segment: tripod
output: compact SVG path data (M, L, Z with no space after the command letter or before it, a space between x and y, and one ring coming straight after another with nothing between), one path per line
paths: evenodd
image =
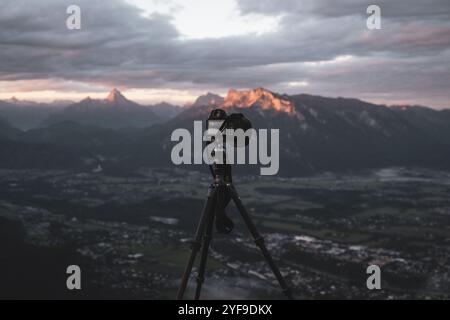
M181 284L177 295L177 299L183 299L195 259L198 252L201 248L201 254L195 294L195 300L199 300L204 279L209 246L212 239L213 226L216 220L216 230L221 233L227 233L231 232L233 225L232 221L225 215L225 208L232 198L256 244L261 251L264 257L278 281L283 292L289 299L293 299L291 293L284 279L264 243L264 239L259 233L249 214L245 208L232 182L230 165L225 164L223 165L214 165L210 167L214 180L210 186L208 192L207 200L203 208L200 220L195 234L195 238L192 242L192 250L182 278Z

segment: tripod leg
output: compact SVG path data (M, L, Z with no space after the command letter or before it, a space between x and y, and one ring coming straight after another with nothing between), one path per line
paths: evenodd
M214 219L214 211L208 215L206 228L206 232L204 233L202 246L201 257L198 274L197 281L197 285L195 295L195 300L198 300L200 297L202 285L204 281L205 272L209 247L212 239L212 234ZM217 201L215 201L215 202L217 206Z
M251 234L254 239L254 241L261 251L264 257L268 263L271 269L278 281L281 288L283 292L289 299L293 299L291 292L286 283L283 277L270 254L267 249L264 243L264 239L259 233L249 214L245 208L237 192L233 186L229 186L230 194L238 209L247 227Z
M203 208L201 216L195 235L195 239L192 243L192 249L191 254L185 269L179 289L177 295L177 300L183 299L184 295L196 256L201 246L201 242L205 227L206 222L209 216L214 214L214 204L217 191L214 186L210 186L208 193L208 197L206 202Z

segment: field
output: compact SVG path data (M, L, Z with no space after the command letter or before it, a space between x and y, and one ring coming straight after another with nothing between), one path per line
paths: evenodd
M210 180L207 173L168 169L140 170L131 176L114 176L104 173L1 170L0 175L0 248L3 254L0 260L0 298L54 297L71 298L102 298L106 297L166 299L174 297L190 250L188 240L193 236ZM236 188L292 288L297 298L360 298L365 299L450 298L450 196L450 173L419 169L389 168L373 171L342 174L325 174L309 177L285 179L279 178L235 177ZM229 235L215 235L211 249L203 298L283 298L271 273L258 252L234 207L227 208L237 228ZM76 292L66 290L66 267L71 264L79 264L83 271L83 290ZM382 290L368 290L366 286L366 267L372 264L380 265L382 272ZM188 294L192 294L195 281L193 276Z

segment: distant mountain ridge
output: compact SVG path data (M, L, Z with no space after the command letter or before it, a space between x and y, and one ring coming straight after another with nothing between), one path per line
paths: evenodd
M145 106L137 103L126 98L118 89L114 88L105 99L93 99L88 97L78 102L74 102L66 100L59 100L49 103L39 103L31 101L21 100L14 97L6 100L0 101L0 116L2 116L15 126L23 130L35 129L35 128L48 126L62 122L70 121L89 126L95 126L106 128L116 129L129 127L136 128L146 127L169 120L182 111L181 107L164 102L153 105Z
M22 130L26 130L37 127L46 119L60 109L65 107L72 102L66 101L56 101L49 103L39 103L31 101L21 100L13 97L10 99L4 100L0 100L0 116L7 120L12 125Z
M31 146L44 145L51 150L53 146L72 154L82 156L83 161L74 161L72 165L89 166L101 161L103 168L114 168L118 170L133 170L140 167L171 166L170 151L174 143L169 140L174 129L186 128L192 132L194 120L206 120L211 110L216 107L225 108L229 113L236 112L244 113L252 122L255 128L280 129L280 175L300 175L326 171L337 171L360 170L391 166L418 166L450 170L450 110L440 111L423 107L387 107L349 98L330 98L304 94L294 95L278 94L262 88L244 91L230 90L225 98L212 94L205 95L189 108L183 108L168 120L159 122L158 126L149 126L143 123L125 130L118 126L111 128L99 126L97 121L86 123L77 122L74 116L69 117L69 122L55 122L46 128L41 128L18 135L13 141ZM65 109L70 110L80 108L84 116L92 108L94 114L106 110L143 110L152 112L144 115L155 115L151 108L136 105L117 92L112 92L107 99L100 100L86 99ZM257 167L235 167L236 171L246 173L257 172ZM114 119L124 123L125 113ZM30 158L29 166L33 166L34 159ZM23 168L27 166L25 160L21 160ZM168 106L160 105L161 109ZM50 157L48 152L44 157Z
M191 106L192 107L210 106L211 105L219 106L223 104L224 100L224 98L219 95L209 92L204 95L200 96L199 96Z
M174 117L180 113L183 109L182 107L165 102L161 102L153 105L148 106L162 121L166 121Z
M427 108L406 108L400 109L374 104L351 98L330 98L305 94L293 95L277 94L262 88L257 88L252 90L242 91L231 90L220 105L212 104L189 108L167 123L147 130L138 150L144 150L137 157L140 166L149 163L160 165L170 163L170 153L163 150L170 150L171 143L167 138L175 128L185 128L192 130L193 120L206 120L213 107L222 107L230 113L235 112L244 113L252 122L255 128L280 129L280 173L287 175L295 175L326 171L356 170L390 166L418 166L438 168L450 168L450 114L448 110L439 111ZM142 147L145 143L151 151L147 153ZM250 173L253 168L247 167L243 170Z
M130 127L148 127L155 123L160 122L160 118L149 108L138 104L128 99L117 89L113 89L105 99L92 99L88 97L77 103L70 105L61 112L53 115L44 121L44 126L52 125L65 121L73 121L83 125L94 126L115 129Z

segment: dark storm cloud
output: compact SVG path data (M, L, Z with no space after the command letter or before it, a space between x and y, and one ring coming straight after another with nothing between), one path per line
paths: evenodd
M369 0L342 0L338 1L334 0L283 0L279 1L265 0L239 0L240 7L243 13L266 13L270 14L277 13L293 13L297 15L309 15L313 14L321 16L338 17L353 15L364 15L368 6L374 4L380 6L385 17L403 17L407 19L412 19L416 17L423 19L429 17L447 20L450 14L450 6L448 0L379 0L375 1Z
M115 70L122 70L125 74L135 68L139 70L143 63L163 63L167 60L176 61L179 54L175 49L172 42L179 35L168 19L163 16L153 16L149 19L142 17L140 10L116 0L106 2L102 1L76 1L82 10L82 30L71 31L66 28L65 23L67 18L66 9L74 1L58 1L11 1L2 7L0 18L0 77L28 78L57 76L68 79L100 79Z
M406 98L440 106L450 106L450 95L445 88L450 87L450 4L446 1L378 1L383 13L382 30L370 31L366 28L366 9L370 2L351 0L338 1L288 0L280 1L258 0L239 0L242 14L259 13L266 15L281 16L279 30L257 36L249 35L212 39L183 40L173 24L170 16L158 15L144 17L140 10L120 0L100 1L64 1L58 0L32 1L20 0L3 2L0 12L0 80L60 79L116 85L133 88L167 87L172 88L215 88L264 86L291 93L300 90L323 94L355 96L379 99L386 97L393 101ZM72 31L66 29L66 7L71 4L78 4L82 10L82 30ZM309 62L332 61L337 57L352 55L353 60L317 65ZM309 86L299 89L291 85L296 82L306 82Z

